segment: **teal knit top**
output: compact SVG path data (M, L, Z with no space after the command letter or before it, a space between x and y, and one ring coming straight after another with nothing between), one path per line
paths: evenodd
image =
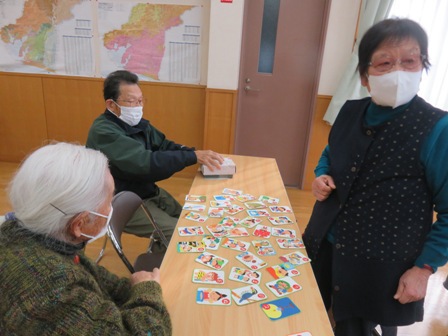
M132 286L128 278L119 278L102 267L85 257L82 250L85 244L72 245L44 236L35 234L21 226L19 221L10 220L0 225L0 335L74 335L78 336L111 335L171 335L172 329L169 314L164 304L160 285L154 281L142 282Z

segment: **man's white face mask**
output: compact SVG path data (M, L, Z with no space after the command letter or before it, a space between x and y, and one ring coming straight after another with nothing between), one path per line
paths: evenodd
M115 104L119 107L120 107L121 113L119 117L119 119L120 119L126 123L131 126L133 126L137 125L140 121L143 115L143 106L128 107L119 105L114 101Z

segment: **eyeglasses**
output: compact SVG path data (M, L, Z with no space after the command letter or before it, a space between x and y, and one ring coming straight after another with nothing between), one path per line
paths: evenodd
M117 101L121 101L126 103L130 105L131 107L140 106L144 106L144 105L146 102L146 98L142 98L144 97L141 98L137 100L126 100L118 98Z
M413 71L418 70L426 56L416 53L411 53L399 59L396 59L389 55L381 55L372 59L369 65L374 68L376 72L381 73L386 73L391 71L396 64L400 64L401 68L407 71Z

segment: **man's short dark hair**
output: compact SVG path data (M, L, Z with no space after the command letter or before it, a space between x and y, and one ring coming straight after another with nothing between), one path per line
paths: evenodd
M115 101L117 100L120 94L120 84L138 84L138 76L135 74L125 70L119 70L114 72L113 72L108 75L104 82L103 91L104 100L111 99Z

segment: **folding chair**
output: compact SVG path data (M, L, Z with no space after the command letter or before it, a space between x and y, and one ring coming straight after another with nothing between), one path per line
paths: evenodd
M112 205L114 209L108 231L107 236L111 241L114 248L121 259L131 273L142 270L152 271L154 267L160 267L164 256L164 252L152 252L152 245L159 239L165 247L168 247L168 241L150 213L144 205L141 198L133 192L127 191L123 191L113 196ZM146 252L139 255L133 266L124 253L121 239L125 226L140 206L148 218L154 229L153 233L149 239L149 244ZM97 263L104 253L105 245L108 239L106 238L104 245L99 257L97 259Z

